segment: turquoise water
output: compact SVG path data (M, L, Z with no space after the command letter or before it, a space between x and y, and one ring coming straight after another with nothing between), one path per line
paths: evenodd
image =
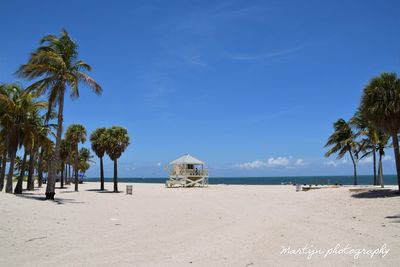
M209 184L227 184L262 185L278 185L282 183L311 184L319 184L323 183L334 184L353 185L353 176L288 176L286 177L209 177ZM119 178L117 181L127 183L165 183L166 177L160 178ZM373 181L373 176L369 175L358 176L358 185L371 185ZM384 184L389 185L397 185L397 177L394 175L384 175ZM90 182L98 182L100 178L86 178L85 181ZM105 182L112 182L113 178L105 178Z

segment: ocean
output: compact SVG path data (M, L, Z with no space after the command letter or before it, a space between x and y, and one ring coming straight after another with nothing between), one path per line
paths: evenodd
M288 176L286 177L209 177L209 184L227 184L250 185L276 185L292 183L295 184L332 184L353 185L353 176ZM148 178L145 177L141 178L118 178L118 182L131 183L165 183L167 177L153 178ZM373 181L373 176L369 175L361 175L357 177L359 185L371 185ZM384 175L384 185L397 185L397 179L396 175ZM85 179L86 182L99 182L99 178L90 177ZM113 178L105 178L105 182L112 182Z

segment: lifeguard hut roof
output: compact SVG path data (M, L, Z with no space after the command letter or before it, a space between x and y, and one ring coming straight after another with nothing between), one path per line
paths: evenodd
M200 165L204 165L206 164L202 161L188 154L186 154L174 160L169 163L170 165L181 164L187 164Z

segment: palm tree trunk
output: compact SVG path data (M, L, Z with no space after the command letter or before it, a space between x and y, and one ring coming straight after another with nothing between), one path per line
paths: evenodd
M4 149L4 151L2 157L3 159L1 168L0 179L0 193L3 189L4 185L4 181L6 169L7 157L7 149Z
M68 169L67 164L64 164L63 166L64 170L65 182L65 184L68 184L68 178L67 173L68 175Z
M11 152L9 156L10 156L10 161L9 170L6 183L6 193L12 193L13 181L14 167L15 163L16 151L16 147L13 147Z
M28 178L27 181L27 190L31 191L34 190L34 181L33 176L34 172L35 154L36 156L35 149L36 148L32 149L31 154L29 160Z
M381 152L379 155L379 166L378 173L379 179L379 183L383 189L384 186L383 173L382 155Z
M72 183L71 182L71 166L72 165L68 164L68 184Z
M353 155L351 151L349 151L349 153L351 157L353 165L354 171L354 185L357 185L357 174L356 163Z
M64 172L65 170L65 184L68 185L70 184L69 178L68 167L68 163L65 163L64 168L65 168Z
M44 151L42 147L39 154L38 165L38 187L42 187L43 173L43 157Z
M58 105L59 105L58 116L58 121L56 138L55 151L50 160L51 162L49 171L48 175L48 179L46 189L46 199L49 199L54 200L55 190L55 184L57 171L59 164L58 165L59 160L60 148L62 134L63 112L65 87L60 94Z
M78 175L78 145L76 145L75 152L74 161L75 177L75 191L78 191L78 182L79 184Z
M61 166L60 170L61 168L61 171L60 184L60 188L64 188L64 163L62 163Z
M114 159L114 192L118 192L118 182L117 178L118 180L117 175L117 159Z
M22 194L23 188L23 180L25 172L25 168L27 159L27 153L26 149L25 149L21 166L20 173L17 184L14 190L14 193L17 194Z
M3 162L6 160L3 156L2 154L0 157L0 173L2 173L3 167ZM4 186L4 179L2 182L0 179L0 185L1 187L0 192Z
M396 132L392 134L393 143L395 159L396 163L397 177L399 193L400 193L400 155L399 148L398 137L397 132Z
M104 190L104 176L103 161L103 157L100 157L100 178L101 186L100 190Z
M377 185L378 184L377 177L376 162L376 149L374 145L373 147L373 168L374 180L373 185Z

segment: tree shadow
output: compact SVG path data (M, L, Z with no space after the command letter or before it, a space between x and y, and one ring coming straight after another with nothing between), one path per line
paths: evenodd
M114 192L113 190L103 189L105 190L95 189L86 189L85 191L91 192L102 193L121 193L125 192L123 191Z
M396 197L400 197L400 194L398 190L385 189L382 189L378 190L371 190L365 191L358 193L353 194L352 197L355 198L367 198L365 199L372 198L381 198Z
M120 193L124 193L124 191L121 191L115 192L111 190L102 190L104 191L99 190L95 192L100 193L112 193L116 194Z
M25 189L22 191L27 192L31 192L40 191L41 189L36 187L32 190L29 190Z
M45 197L45 196L34 194L25 193L21 194L15 194L16 198L17 197L34 200L43 201L47 201ZM49 200L59 204L68 204L66 203L73 204L82 204L86 202L75 201L74 199L60 199L56 198L55 200Z
M106 190L94 189L86 189L85 191L94 192L98 192L109 191L105 189Z
M398 215L388 216L384 217L387 219L397 219L399 220L390 221L390 223L400 223L400 214L396 214Z
M72 190L70 191L63 191L57 192L61 194L68 193L77 193L77 191ZM79 192L79 191L78 190L78 192Z

